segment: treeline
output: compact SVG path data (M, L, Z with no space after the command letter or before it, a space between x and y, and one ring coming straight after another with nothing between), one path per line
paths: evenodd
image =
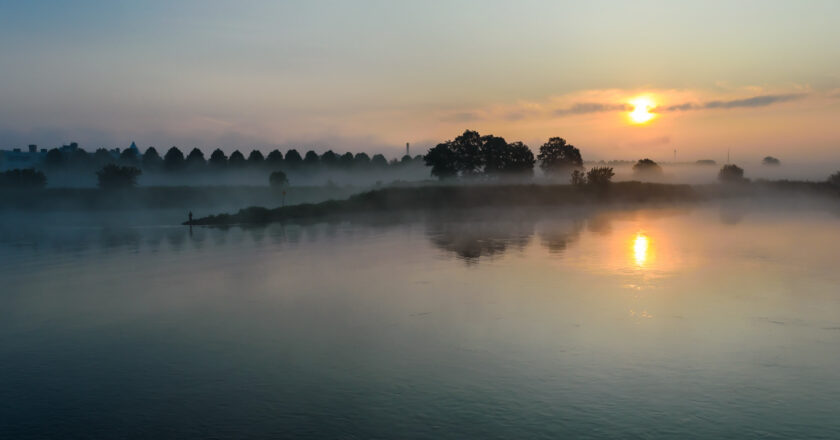
M592 182L601 181L607 176L606 181L613 176L612 168L604 167L591 168L590 173L583 174L583 160L579 149L570 144L563 138L553 137L541 146L536 157L528 146L519 141L510 143L501 137L490 135L481 136L477 131L468 130L456 138L439 144L431 149L424 157L424 162L431 167L431 174L442 180L454 178L503 178L528 179L533 176L534 168L537 162L544 174L550 178L570 179L574 183L586 182L589 176L593 177Z
M340 170L353 171L396 168L413 164L422 164L422 156L412 157L405 155L399 160L394 159L389 162L382 153L371 156L366 153L350 153L338 154L330 150L320 155L311 150L302 155L295 149L288 149L285 154L276 149L265 155L259 150L253 150L246 156L238 150L232 152L229 156L219 149L214 150L207 158L202 150L194 148L186 155L177 147L171 147L162 154L154 147L150 147L142 153L137 148L128 148L118 153L101 148L92 153L80 148L75 148L63 151L55 148L48 151L42 161L43 167L49 170L65 168L70 169L99 169L110 164L138 168L146 172L175 172L259 169L268 170L281 170L301 172L327 170Z

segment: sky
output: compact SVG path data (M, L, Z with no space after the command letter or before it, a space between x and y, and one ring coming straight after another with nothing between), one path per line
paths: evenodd
M395 158L410 141L415 155L468 129L524 142L535 150L550 137L561 136L582 150L585 159L672 159L676 149L681 160L722 159L728 150L747 161L771 155L790 161L840 160L840 1L678 1L433 1L207 1L0 1L0 149L19 147L34 143L47 148L75 141L85 148L139 146L239 149L310 148L317 150L384 152ZM636 102L647 102L652 119L638 124L629 116Z

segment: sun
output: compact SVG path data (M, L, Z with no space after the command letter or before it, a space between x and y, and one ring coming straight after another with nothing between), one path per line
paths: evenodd
M655 113L650 112L657 106L650 98L644 97L639 97L631 100L629 104L633 107L629 114L630 120L636 124L642 124L648 122L656 116Z

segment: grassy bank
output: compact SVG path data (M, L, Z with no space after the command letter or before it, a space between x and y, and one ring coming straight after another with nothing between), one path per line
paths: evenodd
M554 206L617 203L669 203L698 201L707 196L693 186L634 182L615 183L604 189L575 187L570 185L480 185L434 186L389 188L357 194L344 200L334 200L318 203L309 203L272 209L257 207L244 208L235 214L223 214L201 218L194 221L194 225L250 224L283 221L299 221L359 213L392 212L410 210L447 210L484 207Z

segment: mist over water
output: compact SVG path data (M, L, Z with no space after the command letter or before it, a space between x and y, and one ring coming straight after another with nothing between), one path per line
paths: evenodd
M482 438L642 437L657 438L834 438L840 435L835 403L840 396L840 302L836 264L840 255L840 217L834 204L799 201L795 204L720 203L648 209L475 210L301 225L274 224L258 227L186 228L153 211L144 217L115 213L67 218L30 214L25 220L0 212L0 279L4 280L0 337L0 438L80 437L167 438L319 437Z

